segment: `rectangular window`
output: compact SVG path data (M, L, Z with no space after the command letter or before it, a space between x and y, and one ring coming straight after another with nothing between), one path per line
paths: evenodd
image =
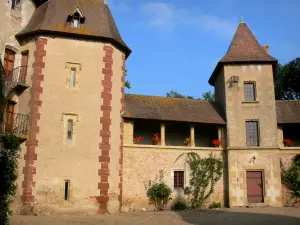
M65 180L64 189L64 199L65 201L69 201L70 195L70 181L69 180Z
M76 78L76 69L74 68L71 69L70 82L69 87L72 88L76 87L75 86Z
M11 9L14 9L12 10L17 9L21 9L21 0L12 0L11 5Z
M68 120L68 132L67 133L69 141L70 140L72 140L73 136L73 120Z
M255 83L253 82L246 82L248 83L244 83L244 91L245 101L254 101L256 100L255 89Z
M246 137L247 145L250 146L259 146L259 137L258 126L258 122L256 121L247 121L246 124Z
M73 19L71 25L72 23L72 28L79 28L79 20L77 19Z
M184 171L174 171L174 188L182 188L183 190L184 186Z

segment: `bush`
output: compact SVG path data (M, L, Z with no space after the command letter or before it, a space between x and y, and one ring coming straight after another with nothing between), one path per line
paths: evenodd
M185 210L189 208L187 203L184 199L180 198L178 199L177 199L175 203L171 208L172 210L177 211Z
M154 204L157 210L161 211L166 209L167 204L169 200L171 200L170 196L171 196L172 191L163 181L163 171L160 171L159 183L156 177L155 181L149 181L148 189L147 192L147 196L149 199L151 204Z
M17 172L19 153L19 146L20 144L18 139L15 135L10 133L7 133L2 136L0 146L0 204L0 212L1 224L8 225L8 217L11 212L10 209L10 205L12 201L11 198L15 195L17 187L15 183L17 176Z
M300 154L299 154L295 156L292 162L292 164L290 168L286 169L283 166L281 161L281 179L283 184L290 190L291 190L292 195L291 197L295 202L296 204L299 200L300 202Z
M221 208L222 206L220 202L214 202L210 204L209 208L212 209Z

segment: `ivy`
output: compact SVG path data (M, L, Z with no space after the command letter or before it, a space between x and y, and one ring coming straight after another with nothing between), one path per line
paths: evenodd
M17 186L15 182L17 178L17 172L19 155L20 145L19 139L12 133L6 133L1 137L0 148L0 217L3 225L9 225L8 218L9 214L11 213L10 209L10 205L12 201L11 199L16 193Z
M154 204L156 209L160 211L161 211L165 210L168 202L168 201L172 199L170 197L172 193L172 191L163 181L163 172L161 169L159 172L159 178L157 182L157 176L154 181L149 180L148 188L147 192L147 196L149 199L151 204Z
M215 157L212 153L206 158L201 158L197 153L191 152L186 154L186 161L189 166L190 171L190 186L185 188L184 193L188 196L188 200L191 208L202 208L205 202L211 195L214 191L215 185L220 179L222 175L223 164L222 160ZM177 161L184 153L178 157Z
M293 201L294 199L294 204L297 204L295 203L300 202L300 154L299 154L295 156L292 161L292 165L289 168L285 169L282 162L282 160L280 164L281 168L281 178L282 182L291 192L292 196L291 197Z

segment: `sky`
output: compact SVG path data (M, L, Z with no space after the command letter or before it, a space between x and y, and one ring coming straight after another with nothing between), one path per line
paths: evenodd
M167 92L174 90L186 95L199 97L205 92L214 89L207 83L217 63L226 53L242 16L244 21L249 27L261 45L269 45L271 55L279 60L282 65L300 56L300 0L253 0L249 1L239 0L106 0L111 10L123 39L133 52L127 60L127 77L133 88L125 90L127 93L138 94L165 96Z

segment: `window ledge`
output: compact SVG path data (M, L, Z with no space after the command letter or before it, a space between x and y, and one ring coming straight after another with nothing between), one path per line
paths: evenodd
M162 149L170 149L187 150L203 150L218 151L222 151L223 149L224 148L208 147L194 147L176 146L170 146L152 145L146 145L128 144L124 144L124 147L141 148L145 148Z
M284 150L300 150L300 146L298 147L282 147L279 149Z
M252 104L250 103L256 104L260 102L257 100L253 100L255 101L244 101L241 103L246 104Z

